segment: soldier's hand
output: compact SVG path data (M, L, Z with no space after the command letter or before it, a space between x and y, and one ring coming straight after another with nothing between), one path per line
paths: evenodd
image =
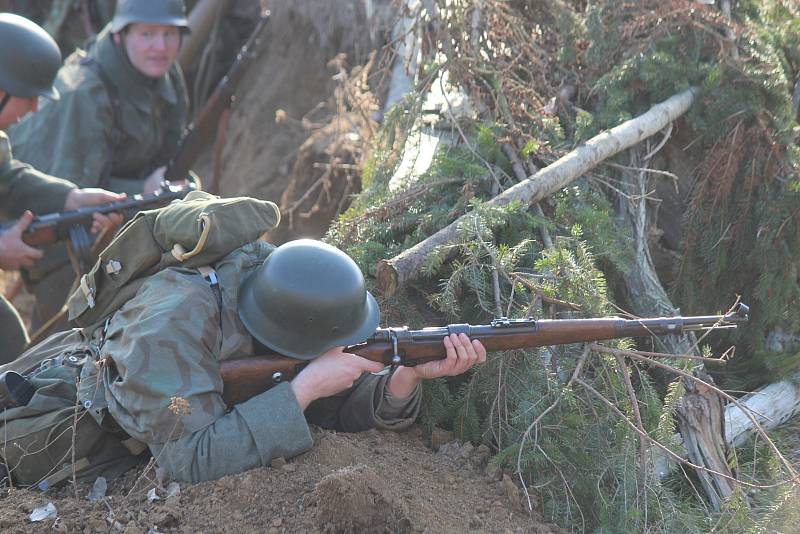
M164 177L166 169L166 165L158 168L150 174L144 183L143 192L144 195L149 195L153 194L161 189L161 186L164 181Z
M471 341L467 335L462 333L457 335L451 334L443 339L446 351L446 358L425 363L412 368L417 376L421 379L428 379L446 376L454 376L462 374L476 364L480 364L486 362L486 351L480 341L476 340Z
M64 210L67 211L88 207L101 205L124 200L126 195L111 192L97 188L86 188L72 190L66 198ZM115 213L104 214L95 213L91 232L95 234L105 229L111 229L123 223L124 219L123 214Z
M304 410L312 402L317 399L334 395L351 387L356 380L365 372L379 372L384 368L383 364L365 359L350 353L343 352L343 347L335 347L312 361L291 381L291 386L299 403Z
M486 362L486 351L481 342L477 340L470 340L466 334L452 334L442 339L446 352L446 358L440 360L436 360L412 367L399 367L392 376L388 385L390 391L395 397L405 398L412 394L419 383L424 379L430 379L445 376L455 376L463 373L475 365Z
M7 270L15 270L23 267L30 268L43 254L41 251L29 246L22 241L22 234L28 228L33 218L33 214L27 210L14 226L10 228L7 232L0 234L0 268Z
M161 189L161 187L165 180L165 176L166 166L162 166L153 171L149 177L145 180L143 194L147 195L155 193ZM182 187L189 185L189 180L171 180L169 185Z

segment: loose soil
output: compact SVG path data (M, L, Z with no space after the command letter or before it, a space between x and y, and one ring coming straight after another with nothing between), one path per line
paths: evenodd
M538 512L529 513L524 510L525 498L507 475L486 465L489 449L451 442L432 451L418 426L405 433L370 431L354 435L314 429L316 446L309 452L286 462L281 459L266 467L196 485L180 484L180 492L167 498L168 480L159 481L152 468L140 468L109 484L106 496L95 503L86 499L93 484L80 483L43 493L29 490L5 489L0 497L0 531L8 533L53 532L122 532L126 533L189 532L283 533L288 532L454 532L555 533L563 530L541 522ZM35 523L29 517L33 510L53 502L59 516ZM161 498L151 502L147 495L154 490Z

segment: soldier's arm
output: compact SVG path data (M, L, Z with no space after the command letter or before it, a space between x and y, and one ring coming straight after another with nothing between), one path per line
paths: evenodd
M216 299L208 284L200 275L169 269L149 278L136 295L112 319L101 355L114 363L105 371L102 384L110 413L118 424L132 436L148 445L159 463L176 479L194 482L214 479L269 463L276 456L292 457L308 449L312 446L311 434L301 408L288 383L273 388L227 411L221 396L222 382L218 369L217 352L222 341Z
M172 441L160 444L154 443L148 444L160 467L164 467L172 478L193 483L215 479L261 466L268 466L273 459L279 457L290 458L309 450L313 444L311 434L301 409L288 383L279 385L237 406L204 429Z
M4 132L0 131L0 212L8 218L18 218L27 209L39 214L61 211L64 206L66 198L76 186L70 182L53 177L34 170L29 166L13 159L8 139Z
M447 336L443 341L446 352L446 358L411 367L399 367L392 376L364 374L352 388L332 396L314 401L306 412L309 420L324 427L353 432L373 428L399 430L406 428L415 420L420 408L420 384L422 380L462 374L474 366L486 362L486 350L479 341L471 341L465 334ZM316 359L303 373L316 364ZM303 377L301 373L294 381Z
M413 424L419 413L421 402L421 395L419 385L406 398L400 398L393 395L388 387L389 375L385 373L376 375L365 373L358 380L353 387L335 395L319 399L310 404L305 414L309 421L322 427L347 432L356 432L375 428L383 430L402 430Z

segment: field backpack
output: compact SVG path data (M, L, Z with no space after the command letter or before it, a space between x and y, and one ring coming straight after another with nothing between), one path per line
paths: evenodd
M182 200L159 209L141 212L123 227L115 238L102 252L90 272L82 277L78 288L68 299L69 320L77 326L91 330L133 297L147 277L166 268L174 266L197 268L211 265L238 248L257 239L278 225L280 213L275 203L244 197L223 199L202 191L192 191Z
M224 199L199 191L193 191L181 200L159 209L141 212L125 225L102 252L90 272L83 276L79 287L68 300L70 321L83 329L58 333L28 350L15 361L0 367L0 371L14 371L25 376L36 390L27 406L11 406L0 412L0 472L4 466L15 485L50 487L76 474L80 478L91 478L101 474L110 477L120 474L138 462L137 455L147 447L129 438L110 417L103 417L97 406L78 404L79 391L95 386L92 380L82 380L99 357L98 349L86 341L92 337L92 333L137 292L148 276L172 266L203 268L217 262L238 248L257 239L277 225L280 219L280 212L274 203L245 197Z

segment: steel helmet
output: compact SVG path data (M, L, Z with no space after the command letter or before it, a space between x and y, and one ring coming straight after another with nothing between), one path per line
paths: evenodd
M185 31L189 30L184 0L118 0L113 18L111 22L111 33L119 33L128 25L133 23L160 24L178 27Z
M263 345L285 356L303 360L311 360L333 347L351 345L364 341L373 334L380 321L380 314L376 300L366 289L364 277L355 262L343 252L320 241L303 239L289 242L277 248L241 285L238 298L238 313L247 330Z
M33 22L23 17L9 13L0 13L0 89L13 97L30 98L42 96L52 99L59 99L59 94L52 84L62 63L60 50L54 39L42 28Z

